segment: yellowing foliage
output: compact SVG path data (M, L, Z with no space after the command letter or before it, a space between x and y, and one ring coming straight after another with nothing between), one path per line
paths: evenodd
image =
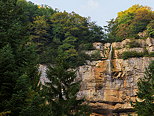
M134 5L128 9L124 11L122 11L118 13L118 17L117 18L119 23L125 19L127 18L124 18L130 15L130 14L135 15L141 12L143 12L152 13L151 8L147 6L137 5L139 4L135 5Z
M131 36L131 37L139 33L140 32L144 31L146 28L146 27L150 21L154 20L154 13L151 9L151 8L147 6L137 5L139 4L135 5L134 5L128 9L124 11L119 12L117 17L115 21L117 26L116 27L115 29L116 35L117 36L121 38L125 38Z
M12 113L10 112L12 111L7 111L5 112L0 112L0 116L6 116Z

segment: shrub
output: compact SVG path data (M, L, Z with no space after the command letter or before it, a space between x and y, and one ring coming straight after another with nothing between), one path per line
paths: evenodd
M95 61L101 59L100 52L98 49L94 54L91 55L91 61Z
M135 41L130 41L132 42L127 43L127 47L130 48L134 48L141 47L139 43Z
M80 50L94 50L94 48L92 44L93 43L88 43L84 44L81 44L79 47Z
M122 57L122 59L126 59L134 57L143 57L144 55L144 53L143 52L129 51L125 51L127 52L123 52Z
M150 57L154 57L154 52L151 52L151 54L150 52L148 56Z

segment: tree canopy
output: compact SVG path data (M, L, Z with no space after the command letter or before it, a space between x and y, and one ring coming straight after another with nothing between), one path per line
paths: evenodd
M152 23L154 19L154 13L151 9L150 7L139 5L134 5L128 9L124 11L119 12L117 17L109 22L108 26L107 26L109 34L109 39L113 39L113 41L120 41L127 38L139 38L138 33L141 32L146 32L148 37L149 36L152 37L153 35L153 28Z

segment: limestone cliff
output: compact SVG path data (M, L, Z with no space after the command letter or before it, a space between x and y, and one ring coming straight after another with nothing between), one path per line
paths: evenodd
M119 54L120 55L125 51L129 51L144 52L145 48L150 54L150 52L154 52L154 39L150 38L143 40L134 40L132 41L138 42L139 47L131 48L128 47L128 43L132 40L128 39L121 42L113 43L112 44L108 43L104 44L104 45L100 43L95 43L94 45L96 49L100 49L100 53L104 55L102 55L102 60L89 62L88 61L87 65L81 66L78 68L77 77L81 79L82 80L80 92L79 91L78 97L85 97L87 101L89 101L90 105L95 113L97 113L102 114L99 116L111 116L115 115L120 116L126 116L133 111L132 107L130 103L131 101L135 101L136 99L137 85L138 79L143 77L144 76L145 68L149 66L150 61L154 60L154 57L149 57L131 58L124 60L119 58ZM113 51L111 54L111 45L113 47ZM108 58L112 55L112 59ZM96 116L98 115L94 115L92 116Z
M78 94L78 98L83 97L85 97L88 102L89 100L89 103L92 108L94 113L90 116L126 116L130 113L134 116L136 115L132 112L134 112L130 103L132 101L134 102L137 98L136 96L138 79L143 77L146 68L149 65L150 61L154 60L154 57L148 57L131 58L124 60L119 57L120 56L126 51L130 51L143 52L153 53L154 51L154 39L150 38L148 38L143 40L135 40L127 39L121 42L116 42L111 44L107 43L103 45L102 43L95 43L93 44L96 49L96 50L85 52L89 55L93 53L97 50L99 50L101 55L102 59L97 61L87 61L87 64L82 66L78 67L77 75L77 79L83 80L81 82L81 86L80 91ZM45 81L46 82L50 82L49 81L46 77L46 73L47 67L44 65L40 65L40 69L41 75L40 81L43 85ZM134 43L135 41L135 46L131 47L129 43Z

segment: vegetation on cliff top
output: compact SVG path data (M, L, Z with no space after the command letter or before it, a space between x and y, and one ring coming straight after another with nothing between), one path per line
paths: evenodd
M127 38L141 38L141 36L146 37L144 36L154 37L154 13L151 9L150 7L139 5L133 5L133 6L126 10L118 13L118 17L117 15L116 19L112 19L111 22L110 20L108 26L106 26L108 33L108 41L121 41ZM140 32L140 37L139 35Z

